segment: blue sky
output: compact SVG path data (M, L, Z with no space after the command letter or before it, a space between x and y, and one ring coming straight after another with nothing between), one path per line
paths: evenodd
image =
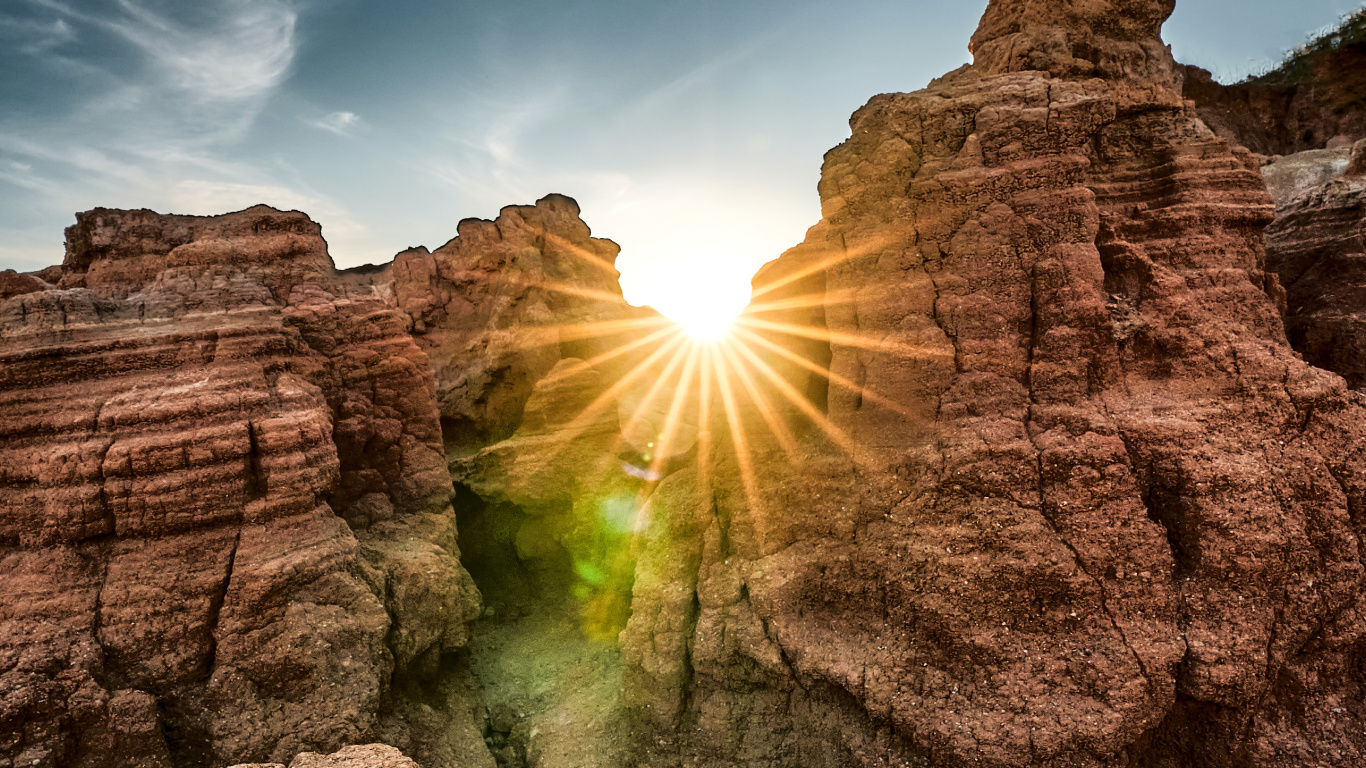
M307 0L6 0L0 7L0 268L35 269L62 260L62 231L76 211L102 206L197 214L222 213L260 202L304 210L321 223L338 265L385 261L409 245L437 247L452 236L461 217L494 217L500 207L559 192L576 197L593 232L623 245L619 267L628 299L661 307L698 292L743 305L753 270L797 242L820 215L815 188L823 152L846 138L848 114L878 92L914 90L968 60L966 43L986 2L852 0L839 4L798 0L514 2ZM1226 81L1268 65L1283 51L1357 6L1357 0L1182 0L1163 32L1180 60L1208 67Z

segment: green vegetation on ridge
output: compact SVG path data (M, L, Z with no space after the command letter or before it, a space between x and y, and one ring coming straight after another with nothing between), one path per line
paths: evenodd
M1331 30L1313 37L1289 52L1279 66L1264 74L1249 78L1243 82L1270 85L1313 85L1326 105L1337 111L1366 103L1366 6L1343 16L1339 24Z

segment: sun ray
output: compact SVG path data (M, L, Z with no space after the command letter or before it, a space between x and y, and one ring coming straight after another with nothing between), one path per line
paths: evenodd
M757 488L757 482L747 441L738 408L725 366L719 364L715 347L710 347L707 351L711 358L711 366L715 371L736 460L740 473L743 491L748 506L754 513L756 519L760 517L758 502L760 495Z
M649 389L633 411L627 424L622 425L622 432L630 428L641 419L641 414L651 406L669 380L674 371L686 358L691 356L691 349L696 345L689 345L689 354L685 356L684 350L680 349L675 352ZM681 378L675 392L682 388L683 382ZM659 436L655 435L655 439L649 442L659 443ZM618 447L622 441L618 440ZM626 440L623 435L622 440Z
M556 460L566 447L584 432L606 407L617 402L618 395L642 376L646 374L659 359L683 343L684 337L679 334L639 362L599 395L575 417L563 426L563 433L567 435L559 449L542 458L532 472L539 471L552 461Z
M757 385L746 366L735 355L731 345L725 345L720 349L745 390L757 408L762 419L778 441L779 445L792 461L796 462L800 460L799 448L795 437Z
M682 338L682 330L675 325L667 325L646 336L590 358L559 373L548 376L543 380L546 385L556 383L585 369L597 366L627 354L641 347L663 339L672 334L678 337L679 342Z
M609 567L608 580L614 584L627 584L634 571L636 543L645 523L644 513L649 499L661 477L659 471L668 457L665 441L670 431L669 424L679 409L679 398L687 384L692 365L697 356L696 344L688 344L686 355L683 348L677 349L633 412L628 425L640 419L642 413L650 407L662 390L672 379L672 375L682 362L684 369L675 387L665 428L654 440L658 447L649 462L650 475L644 478L636 493L629 543L617 552ZM584 608L584 625L592 630L607 625L614 605L614 592L605 589L596 599ZM601 456L591 477L602 477L606 468L619 461L617 455L628 439L622 430L618 430L613 442L613 447Z
M650 474L658 476L666 460L671 456L675 436L692 382L701 349L699 344L693 343L690 348L687 359L672 398L662 431L657 441L658 445L650 465Z
M614 278L618 278L620 274L614 263L607 260L570 241L563 237L546 231L543 236L547 242L560 247L574 256L602 270Z
M661 358L675 349L684 342L684 338L680 335L665 343L626 373L595 399L570 425L575 425L581 423L585 425L592 420L603 407L610 402L614 402L619 394L647 372Z
M811 372L829 379L833 383L852 392L856 392L860 397L879 404L903 416L912 417L911 411L900 404L850 380L781 346L757 334L742 328L736 328L736 334L769 350Z
M609 291L596 290L557 281L521 279L507 274L501 274L483 279L488 284L501 284L532 288L537 288L569 296L621 304L626 303L622 294Z
M848 346L886 353L890 352L909 359L946 359L954 357L951 353L928 351L924 348L893 341L869 339L858 335L824 329L817 329L790 323L759 319L742 316L735 321L738 326L746 326L779 332L788 335L817 340L833 342Z
M659 317L629 318L614 320L523 327L516 335L519 341L511 348L525 350L558 345L568 342L607 338L646 330L652 328L668 328L674 324L666 318Z
M560 334L560 341L573 341L617 335L631 331L668 326L672 324L670 320L661 316L645 317L544 326L540 327L555 330Z
M853 251L843 250L788 274L772 282L756 288L752 294L752 301L782 287L828 269L842 262L861 257L881 248L889 243L894 238L886 236L861 246Z
M765 302L751 302L745 309L745 315L751 315L759 313L786 311L819 307L837 306L851 303L853 299L846 295L831 296L830 294L804 294L797 296Z
M737 340L736 347L739 352L747 357L754 366L772 382L774 386L832 439L838 445L859 463L863 463L859 455L857 444L849 436L822 413L788 382L765 362L742 341Z
M698 430L697 485L698 493L702 493L710 481L710 466L712 450L711 417L712 377L712 360L710 347L699 347L699 377Z

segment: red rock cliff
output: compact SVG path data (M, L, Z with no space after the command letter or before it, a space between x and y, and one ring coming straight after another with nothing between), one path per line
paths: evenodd
M1366 759L1366 713L1358 708L1363 640L1360 527L1366 496L1366 403L1337 376L1307 365L1287 345L1279 309L1285 295L1266 268L1261 235L1273 212L1253 156L1212 133L1180 93L1181 73L1157 35L1171 0L992 1L972 42L976 62L915 93L877 96L852 117L852 138L826 155L820 186L824 217L803 243L758 274L753 326L808 356L798 383L829 425L789 408L791 420L812 425L787 436L752 413L709 473L675 473L652 496L624 649L645 692L640 709L657 727L656 763L681 755L708 765L1178 766L1329 765ZM828 361L826 382L808 372ZM779 322L808 326L785 336Z
M215 218L163 216L146 211L90 211L71 228L59 286L21 293L0 304L0 594L0 733L0 755L26 766L225 764L327 750L384 735L393 742L434 737L407 735L405 704L391 696L391 684L463 645L480 597L459 562L432 370L384 292L334 272L318 227L304 215L258 207Z
M1287 287L1287 329L1293 344L1313 364L1341 374L1354 389L1366 386L1366 139L1357 143L1345 173L1293 196L1278 209L1276 221L1267 229L1268 263Z

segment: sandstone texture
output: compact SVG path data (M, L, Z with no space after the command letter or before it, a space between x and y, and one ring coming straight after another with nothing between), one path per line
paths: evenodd
M652 311L632 308L623 301L614 264L619 248L612 241L592 238L573 199L552 194L533 207L507 207L496 221L469 219L460 222L457 237L430 253L424 247L399 253L391 267L395 300L407 317L415 340L428 355L435 374L439 405L451 450L464 453L511 436L535 384L563 358L587 358L621 345L640 324L635 319L657 317Z
M348 746L328 756L310 752L298 755L289 763L288 768L421 768L418 764L404 756L396 749L387 745L378 744ZM258 764L239 764L231 768L287 768L279 763Z
M479 594L460 564L432 368L385 288L334 270L318 227L304 215L258 207L220 217L196 218L99 209L77 216L57 285L20 286L0 306L0 595L0 759L24 766L221 765L248 760L288 760L305 749L329 752L352 742L409 739L406 705L391 696L393 681L431 667L467 642L466 625L479 612Z
M1365 144L1321 150L1326 140L1271 134L1256 111L1289 110L1317 132L1356 130L1297 84L1290 106L1225 90L1175 63L1158 34L1174 0L992 0L971 43L974 62L914 93L878 95L851 118L852 137L826 155L819 188L823 219L754 278L754 301L728 341L706 346L620 296L613 242L592 237L573 200L558 194L460 225L445 246L404 251L389 264L337 271L316 222L262 206L213 218L98 209L76 216L62 266L0 278L0 765L332 768L1033 767L1220 768L1366 764L1366 608L1360 540L1366 507ZM1327 154L1264 159L1308 147Z
M758 274L751 323L813 366L773 355L818 416L788 405L786 436L752 409L739 415L743 430L711 425L720 447L712 466L667 476L646 503L625 653L643 717L657 729L647 757L655 765L1329 766L1366 760L1366 714L1361 708L1363 641L1360 517L1366 495L1366 403L1339 378L1296 357L1280 319L1286 295L1266 263L1261 234L1274 215L1254 155L1213 133L1181 93L1182 73L1157 35L1171 1L1011 2L993 1L972 41L975 62L916 93L877 96L851 119L852 138L826 155L820 186L824 217L803 243Z
M1366 104L1361 103L1362 84L1349 84L1338 69L1357 69L1366 58L1365 51L1335 61L1332 69L1296 82L1273 76L1226 86L1216 82L1208 71L1192 66L1185 66L1184 96L1196 103L1199 116L1218 135L1262 155L1289 155L1309 150L1324 149L1337 137L1348 136L1355 138L1366 136Z
M458 237L436 251L408 250L388 265L336 271L317 225L302 214L259 207L210 219L101 209L78 215L62 266L30 275L0 274L0 469L0 757L26 766L135 765L190 766L273 760L375 740L394 744L429 766L491 766L486 708L452 665L482 607L479 591L460 562L449 460L496 502L517 493L490 480L507 449L486 450L525 426L532 434L569 418L563 401L527 408L538 382L556 369L618 375L631 357L606 352L649 337L663 322L653 312L626 306L617 283L615 243L592 238L573 200L553 194L533 206L505 208L497 221L463 220ZM559 528L540 531L542 555L562 550ZM617 399L608 397L605 426L617 443ZM617 568L629 584L631 560L588 554ZM628 609L619 588L600 610L620 614ZM558 505L556 488L536 491ZM521 487L545 480L533 472Z
M1352 388L1366 387L1366 182L1366 139L1356 144L1349 160L1343 159L1343 174L1290 195L1278 205L1276 219L1266 232L1268 267L1277 273L1287 292L1286 329L1292 344L1312 364L1341 374Z

